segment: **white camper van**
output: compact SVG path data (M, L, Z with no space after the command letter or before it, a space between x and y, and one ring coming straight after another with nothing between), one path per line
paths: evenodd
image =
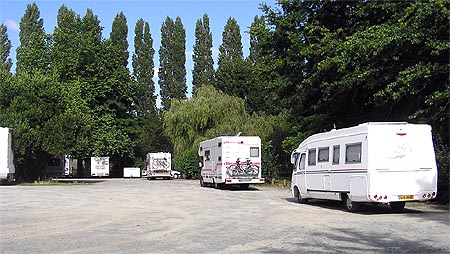
M249 184L261 184L266 181L261 176L261 141L260 137L254 136L221 136L216 138L204 141L200 143L199 149L198 153L201 159L201 169L200 184L203 188L208 185L212 185L216 188L220 188L226 185L237 185L242 188L248 188Z
M437 193L437 170L430 126L423 124L395 123L365 123L357 126L313 135L304 140L292 153L291 158L293 169L291 189L293 196L297 198L300 203L305 203L309 198L339 200L343 201L348 211L357 211L362 203L389 203L393 210L402 210L408 201L425 201L435 198Z
M0 180L14 181L15 168L13 162L12 136L11 132L9 128L1 127L0 128Z
M147 177L149 180L158 178L169 179L173 179L173 177L171 171L171 153L157 152L159 153L148 153L146 157Z
M101 177L104 176L109 176L109 169L110 171L109 164L109 157L91 157L91 176L97 176Z

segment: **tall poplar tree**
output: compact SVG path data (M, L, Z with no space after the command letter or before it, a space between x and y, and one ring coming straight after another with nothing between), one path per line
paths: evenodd
M151 36L149 23L144 21L143 19L139 19L136 23L135 29L134 46L135 51L132 57L133 77L135 82L137 83L136 88L136 92L134 100L136 105L136 110L138 115L148 113L152 115L156 114L156 98L154 94L155 88L153 79L154 73L154 63L153 59L155 51L153 48L153 40Z
M186 98L187 87L186 86L186 69L185 65L186 59L185 50L186 36L184 28L180 17L177 17L175 23L171 18L167 17L161 28L161 46L159 50L160 67L159 68L159 84L161 89L160 92L163 109L166 110L170 108L170 101L173 99L182 99Z
M28 4L25 13L20 22L20 30L19 35L20 45L17 49L17 62L16 73L21 73L32 69L43 70L47 70L50 62L49 51L49 42L43 26L43 19L40 18L40 12L36 2L32 4Z
M194 52L193 57L194 66L192 71L193 79L193 94L195 94L195 90L202 86L207 84L212 85L214 84L214 61L212 57L212 34L210 30L209 23L209 18L207 14L204 14L203 18L197 20L195 32L195 43L193 47Z
M240 28L237 22L234 18L230 17L225 26L222 35L222 43L219 48L218 67L216 74L216 87L229 95L237 96L245 100L248 92L249 74L250 69L248 65L246 65L243 59L243 53L242 38L240 32Z
M12 65L12 61L9 57L11 46L11 42L9 38L8 39L7 29L6 25L2 24L0 24L0 61L1 59L0 65L0 69L6 70L9 73Z
M58 10L57 21L57 25L54 30L53 37L53 44L51 56L52 58L52 66L58 76L59 80L63 82L75 80L81 76L79 72L81 28L81 18L74 11L69 9L63 4Z

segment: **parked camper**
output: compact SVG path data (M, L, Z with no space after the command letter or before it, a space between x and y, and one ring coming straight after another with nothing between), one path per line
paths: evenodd
M123 170L123 177L126 178L140 178L141 176L140 168L132 167L125 167Z
M12 136L11 132L9 128L1 127L0 128L0 180L14 181L15 167L14 168L13 157L12 140Z
M101 177L104 176L109 176L109 169L110 171L109 164L109 157L91 157L91 176L97 176Z
M171 153L157 152L159 153L148 153L146 157L147 177L147 179L154 179L158 178L169 179L173 179L173 177L171 173Z
M200 184L203 188L208 185L212 185L216 188L220 188L226 185L236 185L242 188L248 188L249 184L261 184L266 181L261 176L261 141L260 137L254 136L222 136L216 138L204 141L200 143L199 149L198 153L201 159L201 171Z
M337 200L343 201L348 211L357 211L362 203L389 203L393 210L402 210L408 201L425 201L435 198L437 193L437 170L430 126L423 124L395 123L365 123L357 126L313 135L304 140L292 153L291 158L293 165L292 184L291 189L293 196L297 198L300 203L305 203L311 198Z

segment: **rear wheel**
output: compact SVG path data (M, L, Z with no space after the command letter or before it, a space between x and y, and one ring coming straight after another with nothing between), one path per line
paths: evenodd
M401 211L403 210L405 206L405 202L401 201L402 202L393 202L389 203L390 206L392 210L397 211Z
M357 203L351 200L351 198L346 195L344 195L343 200L346 210L350 212L355 212L359 210L361 206L361 204L359 203Z

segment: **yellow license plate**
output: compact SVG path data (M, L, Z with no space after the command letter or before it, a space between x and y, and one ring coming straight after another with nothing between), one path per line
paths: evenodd
M405 200L414 199L414 196L412 195L400 195L399 198L401 200Z

